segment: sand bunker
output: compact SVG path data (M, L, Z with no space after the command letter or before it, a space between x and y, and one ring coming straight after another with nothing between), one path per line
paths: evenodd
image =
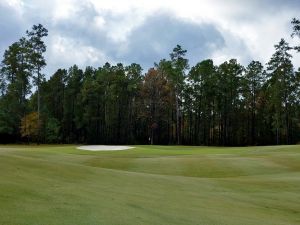
M102 145L90 145L86 146L81 146L76 148L81 150L98 151L112 151L125 150L134 148L135 147L123 146L118 146Z

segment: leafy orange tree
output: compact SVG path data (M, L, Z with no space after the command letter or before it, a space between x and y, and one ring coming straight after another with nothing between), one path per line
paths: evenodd
M169 131L170 123L168 116L169 115L168 111L172 102L172 90L167 78L163 72L159 68L155 69L151 68L145 76L144 81L142 85L140 93L141 101L141 109L145 109L139 111L139 115L147 125L149 132L150 143L153 144L159 143L168 142L170 138Z
M36 112L31 112L23 117L21 121L20 132L22 137L24 138L28 138L28 140L33 140L37 138L38 136L40 124L39 122L38 113Z

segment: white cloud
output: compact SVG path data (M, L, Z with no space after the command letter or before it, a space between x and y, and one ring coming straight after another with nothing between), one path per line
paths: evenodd
M104 27L106 24L106 22L104 18L100 16L96 16L93 21L93 23L96 29L104 29Z
M89 46L72 39L63 37L56 34L51 40L50 49L48 49L47 55L50 61L48 63L52 64L57 65L57 69L61 67L62 62L66 68L76 64L81 67L84 67L88 65L92 65L94 66L104 64L108 58L105 54L101 52L97 49L92 46Z
M53 15L53 19L56 20L66 19L71 17L76 11L77 9L78 1L70 0L66 0L62 1L60 0L56 0L54 1L53 2L54 6Z
M1 3L0 1L0 5L1 4L5 5L6 4L10 7L14 9L20 13L22 12L24 5L23 1L21 0L2 0L3 2Z

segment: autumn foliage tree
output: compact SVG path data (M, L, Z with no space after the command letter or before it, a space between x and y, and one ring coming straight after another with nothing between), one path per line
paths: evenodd
M40 121L38 117L38 113L37 112L33 112L24 116L21 120L20 132L22 137L25 138L27 138L29 140L36 140L36 139L38 136L39 131L40 127Z
M168 112L172 99L172 87L168 81L166 76L163 72L158 69L151 68L146 74L141 88L140 95L141 106L144 110L140 111L139 116L142 117L148 130L148 135L151 144L162 143L164 139L166 142L169 138L170 121L168 117Z

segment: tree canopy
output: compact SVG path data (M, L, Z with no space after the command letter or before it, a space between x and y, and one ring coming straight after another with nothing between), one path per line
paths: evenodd
M253 61L246 65L242 65L234 58L217 65L210 59L206 59L190 66L186 55L187 51L180 45L175 46L168 59L162 59L145 73L140 65L135 63L128 65L118 63L114 65L107 63L97 68L89 67L79 68L76 64L69 68L60 68L47 80L43 74L43 68L47 65L43 54L47 51L44 40L49 31L40 24L34 26L26 35L8 47L3 56L0 73L0 142L36 141L44 143L82 143L105 144L170 144L238 146L247 145L292 144L300 141L300 69L296 70L292 62L292 50L299 50L299 46L290 46L283 38L275 45L274 53L265 66L260 61ZM298 19L292 19L292 37L300 37L300 23Z

